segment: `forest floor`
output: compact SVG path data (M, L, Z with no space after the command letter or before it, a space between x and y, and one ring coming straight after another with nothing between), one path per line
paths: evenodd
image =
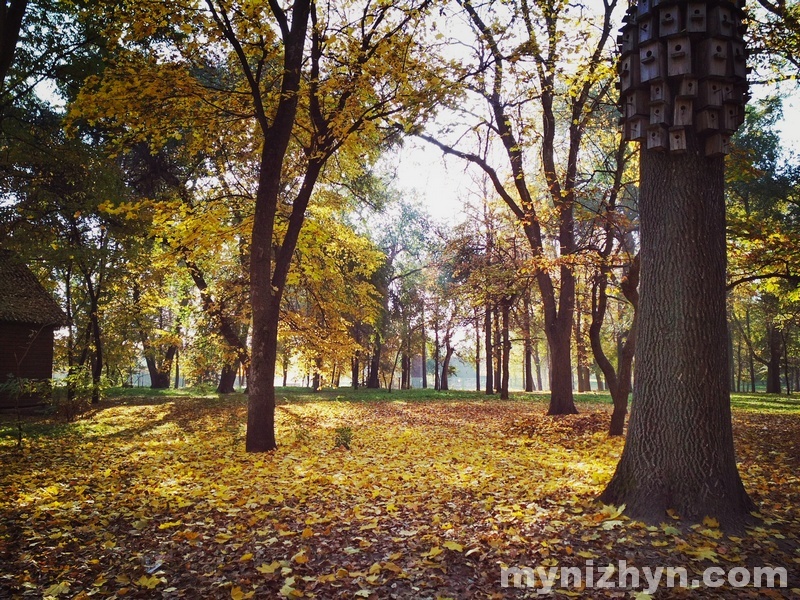
M682 522L679 515L665 515L665 522L649 526L628 520L618 508L595 501L612 475L624 441L606 437L610 407L602 401L580 402L578 416L548 418L542 395L502 402L464 393L464 400L401 393L353 400L332 394L288 394L277 409L279 450L257 455L244 453L244 397L134 396L107 400L72 423L26 417L20 449L14 420L0 424L0 598L313 598L432 599L569 597L606 598L655 598L757 598L800 597L800 402L755 396L735 399L734 422L740 473L762 519L739 535L724 534L711 515L694 527ZM733 572L740 582L757 567L785 568L789 578L785 589L702 585L702 573L710 567ZM685 568L689 587L672 587L657 567ZM534 587L514 587L513 575L502 585L501 569L517 567L517 584L527 583L521 569L537 574ZM621 582L619 567L638 568L639 586L630 571ZM612 588L593 587L605 572ZM561 567L576 567L564 582ZM544 589L540 575L556 578ZM658 590L649 583L662 574Z

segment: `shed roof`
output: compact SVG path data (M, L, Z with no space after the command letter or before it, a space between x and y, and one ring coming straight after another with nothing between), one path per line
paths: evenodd
M67 324L67 317L56 302L26 265L11 251L0 249L0 322L8 322L27 323L45 326L62 326Z

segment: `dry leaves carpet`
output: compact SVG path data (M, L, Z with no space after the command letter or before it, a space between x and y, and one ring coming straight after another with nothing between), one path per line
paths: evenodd
M501 566L577 566L610 564L684 566L693 575L710 566L783 566L789 570L788 589L659 589L656 598L798 597L800 558L799 416L736 411L735 425L742 476L764 519L739 537L723 534L712 519L692 528L671 517L657 527L629 521L617 509L594 502L615 467L624 442L606 437L607 406L583 405L579 416L546 418L543 404L527 402L310 402L278 406L280 449L268 455L243 453L244 407L241 400L215 401L179 398L126 401L105 407L54 434L27 439L21 452L7 439L0 448L0 598L314 598L433 599L541 597L536 589L501 587ZM643 598L650 596L630 587L606 589L556 588L550 597ZM344 431L352 435L351 449L333 446Z

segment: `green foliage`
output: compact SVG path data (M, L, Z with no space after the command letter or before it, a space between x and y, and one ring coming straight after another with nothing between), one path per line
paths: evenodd
M347 450L351 450L351 445L353 438L353 431L351 427L347 426L340 426L335 429L334 434L334 448L343 448Z

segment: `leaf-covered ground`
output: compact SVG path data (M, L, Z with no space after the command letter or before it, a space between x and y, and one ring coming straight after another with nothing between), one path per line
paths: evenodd
M608 406L583 404L579 416L550 419L542 403L485 401L373 402L303 402L278 407L280 449L268 455L249 455L243 452L244 405L241 399L130 399L102 408L72 425L42 429L17 452L11 439L0 441L0 597L117 598L509 598L540 597L539 590L501 587L501 566L525 567L598 566L626 561L628 566L683 566L693 575L708 567L783 566L789 571L788 589L659 589L656 598L795 597L800 593L800 486L798 482L800 415L734 412L741 476L765 519L740 536L723 535L710 517L702 526L687 527L674 517L655 527L629 521L615 509L594 502L615 467L624 442L606 437ZM553 596L643 598L640 588L584 589L573 586L553 590ZM334 448L338 428L350 427L352 449Z

